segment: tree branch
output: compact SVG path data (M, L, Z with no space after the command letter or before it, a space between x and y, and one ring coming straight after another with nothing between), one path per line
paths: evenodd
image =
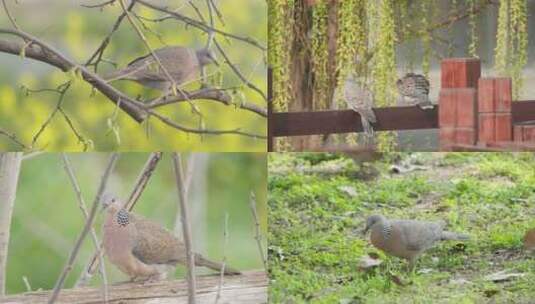
M136 121L141 122L145 119L146 115L142 109L143 105L127 96L110 85L104 80L94 73L88 70L86 67L79 65L66 57L52 47L36 38L26 33L19 30L5 29L0 29L0 33L9 34L32 41L29 45L12 41L0 40L0 52L10 53L16 55L24 54L25 57L31 58L54 66L65 72L75 69L79 69L84 79L91 84L98 90L116 104Z
M91 209L89 216L79 237L78 238L66 264L63 271L57 281L53 291L48 301L49 304L51 304L55 302L57 298L67 276L71 269L83 242L89 231L92 226L98 207L101 201L101 197L106 187L108 179L112 172L114 168L116 162L119 156L116 152L111 156L105 171L101 179L100 185Z
M62 159L64 164L64 168L68 175L77 197L78 203L86 221L88 220L89 216L83 196L75 174L70 162L65 153L62 153ZM101 253L98 256L99 261L100 269L103 285L103 298L105 303L108 303L108 290L107 288L108 284L107 277L103 261L103 257ZM95 229L91 226L90 232L93 243L96 251L100 249L100 243L96 234Z
M18 180L22 158L22 152L12 153L0 153L0 298L4 296L5 292L6 276L6 271L11 221L13 208L15 201Z
M142 0L137 0L135 1L145 6L172 16L176 19L180 20L187 24L195 27L207 33L213 32L221 35L226 37L245 42L258 48L264 51L268 49L264 46L263 46L255 40L249 37L244 37L222 31L218 29L211 27L204 23L193 19L176 12L170 10L164 7L159 6L152 3L148 1Z
M184 102L188 100L196 100L201 99L210 100L221 103L225 105L232 105L231 96L222 89L205 88L196 91L188 92L176 92L179 93L175 96L168 96L165 98L159 98L152 101L147 104L149 108L153 109L170 104ZM263 117L267 117L267 109L252 103L242 102L238 104L233 104L237 107L254 113ZM199 98L200 95L203 98Z
M192 248L191 235L188 207L187 205L186 190L184 183L183 171L180 154L176 153L173 153L173 162L175 174L181 212L181 218L184 241L186 250L188 277L187 275L188 287L188 304L195 304L196 287L195 268L195 256Z

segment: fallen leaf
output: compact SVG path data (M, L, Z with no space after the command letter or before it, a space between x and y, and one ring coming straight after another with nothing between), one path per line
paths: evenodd
M434 269L428 268L424 268L419 270L418 269L417 273L422 274L426 274L434 271L432 270Z
M353 197L357 196L358 192L356 190L353 186L339 186L338 189L343 192L347 194L351 197Z
M489 275L487 275L484 279L488 281L499 282L507 281L511 279L512 278L525 276L525 273L507 273L507 270L505 270Z
M450 283L453 284L460 285L471 284L472 282L466 279L462 278L460 278L456 279L450 280Z
M375 267L381 264L382 262L381 260L373 258L369 256L362 256L359 262L358 268L362 271L364 271Z

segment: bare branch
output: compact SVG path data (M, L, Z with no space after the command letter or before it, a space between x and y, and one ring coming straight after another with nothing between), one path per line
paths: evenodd
M83 7L90 8L101 8L108 5L114 4L116 0L109 0L102 3L93 5L88 5L84 4L80 5ZM134 2L136 1L131 1Z
M70 162L65 153L62 153L62 158L65 169L68 175L75 192L78 200L79 206L83 214L86 221L88 220L89 216L86 206L85 202L82 195L81 189L78 183ZM100 271L102 279L103 285L103 298L105 303L109 302L108 301L108 290L107 288L108 284L107 277L103 260L102 254L99 254L98 258L99 258ZM90 232L93 242L96 251L100 249L100 243L96 234L95 229L91 226Z
M173 153L173 161L180 206L181 212L181 218L183 229L184 242L186 249L188 276L188 304L195 304L196 285L195 276L195 259L192 247L188 208L182 167L181 158L178 153Z
M8 138L15 143L25 150L30 149L25 144L18 140L14 133L13 134L1 128L0 129L0 135L2 135Z
M108 179L112 171L119 156L116 152L110 158L106 169L101 179L100 185L88 218L80 235L78 238L66 264L63 271L57 281L53 291L48 301L51 304L55 302L57 298L67 276L71 269L83 242L89 231L92 225L99 205L100 205L101 197L106 187Z
M22 152L12 153L0 153L0 297L5 296L6 271L11 221L13 208L15 201L18 180L22 158Z
M3 8L4 6L4 11L5 11L8 18L15 29L19 29L19 27L14 18L11 14L8 8L5 0L2 0Z
M134 188L129 197L126 204L124 207L131 211L135 205L142 193L155 170L157 165L161 159L163 154L162 152L153 152L149 157L141 172L136 181Z
M226 247L228 243L228 221L229 217L228 213L225 213L224 224L224 228L223 232L224 236L224 242L222 252L222 266L220 272L220 279L218 287L217 292L215 303L216 304L219 302L221 295L221 289L223 285L224 281L224 275L226 263L226 255L225 253Z
M238 77L250 88L255 91L260 95L261 95L263 99L267 101L267 97L265 93L259 88L257 87L248 80L243 75L237 67L233 64L232 64L230 60L217 40L218 39L214 39L214 43L217 48L219 51L223 56L225 60L225 61Z
M254 192L251 191L250 198L250 206L255 224L255 239L257 243L260 255L265 268L267 271L267 263L262 243L262 239L260 230L260 226L256 207L256 198Z
M233 105L230 95L221 89L205 88L196 91L190 92L178 92L177 96L168 96L165 98L159 98L148 103L147 106L152 109L170 104L183 102L189 100L200 100L199 96L208 101L212 100L226 105ZM238 104L233 104L237 107L254 113L259 115L263 117L267 117L267 109L252 103L242 102Z
M143 111L143 105L127 96L110 85L99 76L90 71L85 67L77 64L63 55L52 47L37 38L19 30L4 29L0 29L0 33L9 34L17 36L31 41L30 45L10 41L0 40L0 51L16 55L20 55L23 51L25 56L34 59L47 63L56 67L65 72L75 69L79 70L83 78L113 102L120 105L121 109L131 116L135 120L139 122L143 121L146 115Z
M180 20L187 24L195 27L207 33L212 32L219 34L226 37L245 42L258 48L266 52L267 48L263 46L255 40L249 37L244 37L229 33L213 28L202 22L193 19L176 12L170 10L164 7L159 6L152 3L148 1L142 0L137 0L135 1L145 6L164 13L168 14L172 16L176 19Z
M125 17L126 17L126 13L124 11L117 19L112 28L109 34L106 36L97 49L93 54L87 61L85 64L86 66L93 65L96 73L98 69L98 64L103 61L102 57L105 50L109 44L113 35L117 30ZM127 9L128 12L132 10L136 2L137 1L132 1ZM115 2L115 0L110 0L111 3ZM104 3L105 6L108 3ZM102 4L99 5L102 6Z

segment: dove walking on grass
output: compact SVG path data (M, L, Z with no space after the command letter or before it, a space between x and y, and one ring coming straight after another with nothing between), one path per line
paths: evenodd
M444 230L445 223L441 222L436 222L413 220L390 220L381 215L371 215L367 220L365 231L371 230L370 239L373 246L381 250L387 254L408 260L410 269L413 269L417 258L440 241L451 240L469 240L469 235Z

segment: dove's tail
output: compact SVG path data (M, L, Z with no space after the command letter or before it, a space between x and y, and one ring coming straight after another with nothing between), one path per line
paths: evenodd
M370 109L368 112L358 111L361 118L361 121L363 129L367 144L372 144L373 142L374 137L375 133L374 132L373 127L371 124L376 122L376 118L374 112Z
M469 235L460 233L451 232L447 231L443 231L441 235L441 240L468 240L470 239Z
M425 95L420 101L418 104L419 107L424 110L431 109L435 108L434 107L434 105L430 100L428 95Z
M219 262L212 261L203 257L203 256L199 254L195 254L195 263L197 266L201 266L209 268L216 271L220 272L223 267L223 264ZM238 270L234 269L225 265L224 270L224 274L227 275L237 275L242 273Z

